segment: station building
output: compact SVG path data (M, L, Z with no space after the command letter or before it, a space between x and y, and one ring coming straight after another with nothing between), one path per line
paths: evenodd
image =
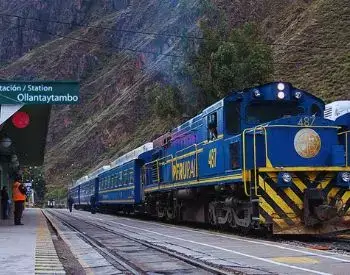
M43 164L47 133L51 107L52 106L48 104L32 105L0 105L0 189L7 185L10 198L12 198L12 191L13 179L16 174L21 173L21 169L24 167L33 166L39 166Z

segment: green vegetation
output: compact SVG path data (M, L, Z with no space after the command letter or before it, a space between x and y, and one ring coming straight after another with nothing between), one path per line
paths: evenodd
M32 187L35 193L35 203L38 205L43 205L45 199L46 191L47 193L46 183L44 179L42 168L43 167L39 167L33 166L35 167L31 167L24 169L23 174L23 182L32 182Z
M192 78L195 85L199 87L202 91L199 95L200 101L203 105L207 105L227 95L231 90L242 89L267 82L273 73L273 66L272 49L266 44L262 40L257 27L253 24L248 23L239 28L229 31L219 27L211 28L207 22L202 24L201 28L203 32L204 39L197 52L190 60L187 67L188 71Z
M149 99L151 105L154 113L159 117L169 119L174 118L181 116L183 109L181 103L181 92L178 88L167 85L163 85L157 81L151 88Z
M46 195L46 200L50 200L53 199L57 202L62 200L66 200L67 196L67 188L61 187L59 188L54 188L49 191Z

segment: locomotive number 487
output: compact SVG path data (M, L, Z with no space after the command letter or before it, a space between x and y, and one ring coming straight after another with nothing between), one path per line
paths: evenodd
M301 126L312 126L314 122L316 117L315 116L315 115L311 116L306 116L302 118L298 121L298 125Z

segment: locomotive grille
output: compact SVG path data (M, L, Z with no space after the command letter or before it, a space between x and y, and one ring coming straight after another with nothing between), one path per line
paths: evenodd
M325 118L326 118L330 119L332 116L332 107L330 106L331 107L326 107L324 114Z

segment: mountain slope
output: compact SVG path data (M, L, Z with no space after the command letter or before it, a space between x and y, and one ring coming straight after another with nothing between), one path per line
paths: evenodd
M107 161L117 153L125 152L135 147L170 128L167 121L160 121L151 113L147 98L146 88L156 78L171 78L172 66L180 61L166 55L169 51L175 53L179 50L179 38L149 35L130 32L119 32L114 29L124 29L158 33L165 32L176 33L179 29L186 32L195 26L197 1L187 1L187 10L191 10L190 15L183 11L184 6L157 1L134 1L132 9L128 7L120 11L112 11L100 19L89 23L92 27L80 27L66 35L75 39L57 38L35 48L10 64L0 69L0 78L19 79L76 79L81 81L81 104L77 106L53 106L45 160L45 167L48 183L52 185L66 184L96 166ZM125 48L134 50L132 51L120 51Z
M81 104L77 106L54 106L52 110L45 162L45 172L50 186L63 186L90 170L135 147L170 129L177 121L161 120L153 114L149 100L149 88L156 80L165 83L182 83L175 70L183 60L189 42L182 36L198 34L198 20L202 17L199 3L205 0L173 0L169 1L153 0L105 0L101 1L85 0L66 1L54 0L48 6L44 0L0 0L0 8L3 13L41 19L37 20L22 19L18 17L0 16L0 27L3 31L0 35L0 78L17 79L73 79L81 81ZM350 99L347 84L350 79L350 31L350 2L343 0L258 0L211 0L228 18L230 27L234 27L248 21L255 21L260 25L266 41L273 45L275 66L275 80L288 81L299 87L310 91L328 101L338 99Z

